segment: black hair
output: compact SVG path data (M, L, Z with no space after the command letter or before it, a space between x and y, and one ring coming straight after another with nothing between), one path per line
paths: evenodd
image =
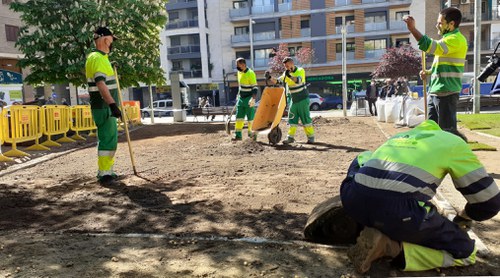
M236 59L236 63L241 63L245 65L246 65L246 60L245 59L240 57L241 58Z
M450 8L443 9L440 13L449 24L452 21L456 22L455 23L455 28L458 28L461 22L462 16L461 12L458 8L454 7L448 7Z
M292 61L294 60L290 57L285 57L282 62L284 64L290 61L294 62Z

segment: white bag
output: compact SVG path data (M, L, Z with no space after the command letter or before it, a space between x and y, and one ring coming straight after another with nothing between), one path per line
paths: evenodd
M398 121L399 119L400 103L400 99L396 98L389 98L391 99L386 99L385 108L385 122L388 123L394 123Z
M385 105L386 101L383 99L378 98L375 104L377 112L377 121L382 122L386 121L385 120Z
M418 125L424 121L425 119L425 114L424 110L423 110L418 107L413 107L406 115L407 122L407 126L411 128L412 128Z

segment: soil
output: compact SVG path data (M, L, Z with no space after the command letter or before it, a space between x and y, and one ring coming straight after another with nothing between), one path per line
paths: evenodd
M19 160L17 165L3 165L0 174L0 277L262 277L358 277L347 257L345 246L327 246L303 242L303 229L309 214L317 204L337 194L348 165L359 152L374 149L387 139L373 118L320 118L314 118L317 144L308 146L303 131L298 131L297 144L290 146L268 146L266 136L259 136L258 143L246 138L243 142L230 142L222 123L191 123L144 126L130 133L139 177L133 175L125 137L121 135L115 168L121 177L114 185L102 186L96 182L96 145L81 144L79 149L52 157L42 154L29 161ZM386 260L374 265L368 275L375 277L398 276L500 275L500 251L497 246L499 221L496 217L477 226L477 232L491 251L490 258L480 259L476 267L454 268L416 273L404 273L392 268ZM498 160L493 154L480 152L481 159L492 173L500 173L500 165L493 166ZM383 123L381 128L389 135L402 130ZM13 170L30 162L30 168ZM63 148L78 147L73 143Z

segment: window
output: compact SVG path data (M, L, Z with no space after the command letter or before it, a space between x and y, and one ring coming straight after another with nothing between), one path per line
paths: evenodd
M253 6L273 6L274 4L274 0L254 0L253 2Z
M16 42L18 38L19 32L19 27L16 26L6 25L5 24L6 38L7 41Z
M301 20L301 29L305 29L310 28L310 20Z
M183 70L182 62L180 61L172 61L172 71L176 71Z
M410 43L410 42L409 38L402 38L400 39L396 39L396 47L400 47L404 45L409 45Z
M395 20L398 21L402 21L404 16L407 15L409 15L409 11L402 11L400 12L396 12L395 16Z
M247 1L235 1L237 2L233 2L233 8L236 9L248 8L249 6Z
M189 39L189 43L192 45L200 45L200 40L199 35L192 35L194 36L190 36Z
M386 16L386 12L378 12L376 13L367 13L365 17L365 24L378 23L386 23L387 21Z
M346 25L354 25L355 20L353 15L349 16L347 16L345 17L345 21ZM335 25L338 26L342 26L342 18L344 17L336 17L335 20Z
M189 19L193 20L197 20L198 18L198 10L196 9L192 10L189 11L189 16L190 18Z
M235 35L244 35L249 34L249 27L247 26L243 26L245 27L236 27L234 28L235 32Z
M255 59L265 59L269 57L269 54L274 50L270 49L260 49L258 50L254 50L255 55Z
M246 59L248 59L249 61L250 57L250 51L238 51L240 52L236 52L236 58L241 58L239 57Z
M153 102L153 108L157 108L158 107L158 103L157 102Z
M168 13L169 17L169 22L174 22L178 20L179 20L179 13L177 12L170 12Z
M172 101L167 101L166 104L167 107L172 107Z
M350 42L346 43L346 51L349 52L354 52L355 50L355 44L354 42L348 43ZM342 43L337 43L336 46L336 53L341 53L342 51Z
M295 56L296 52L295 47L288 47L289 53L289 54L291 57Z
M376 40L366 40L364 46L365 46L365 50L371 50L386 49L387 47L387 40L385 39L380 39Z
M171 46L177 46L181 45L181 40L180 36L171 36L170 38L170 42Z
M165 103L166 102L163 101L159 102L159 106L160 108L164 108L165 107Z

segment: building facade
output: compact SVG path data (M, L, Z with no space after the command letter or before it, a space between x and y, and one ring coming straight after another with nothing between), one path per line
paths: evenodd
M18 60L23 56L15 46L18 36L19 29L21 25L21 21L18 15L9 9L10 0L3 0L0 4L0 100L1 100L9 104L15 101L18 101L22 102L24 100L22 92L22 70L17 65Z

